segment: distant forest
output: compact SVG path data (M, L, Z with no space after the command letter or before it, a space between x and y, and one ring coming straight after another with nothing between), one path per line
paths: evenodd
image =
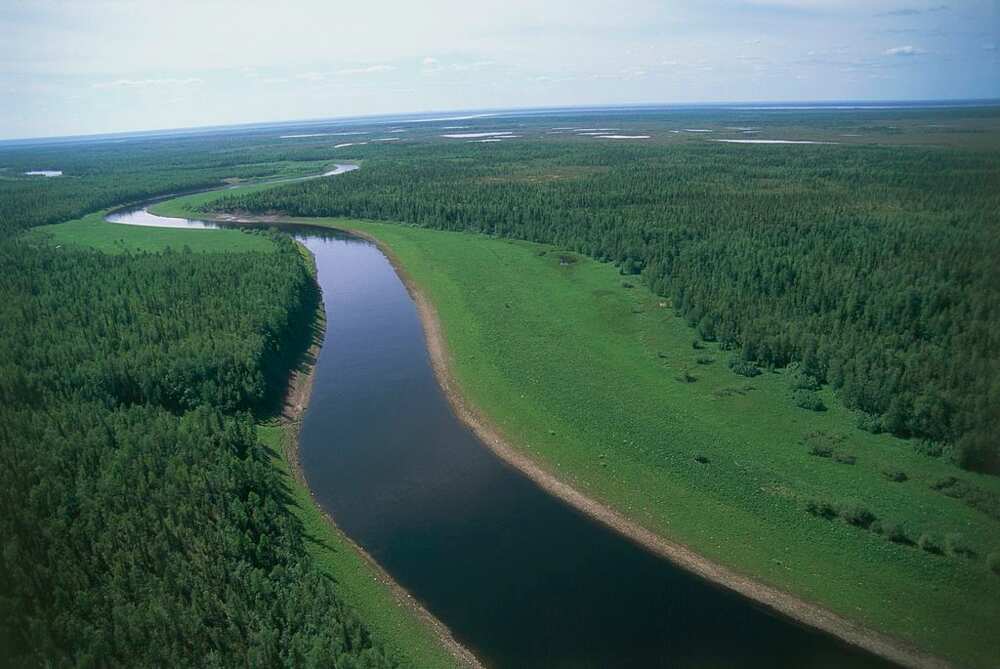
M367 161L363 169L336 179L307 182L251 194L232 194L216 204L216 209L285 212L299 216L340 216L395 221L446 230L461 230L559 245L618 265L624 274L638 274L655 292L668 297L704 340L718 340L745 364L779 368L795 361L818 383L831 383L865 429L920 439L924 449L950 452L961 467L1000 473L1000 222L1000 159L992 152L943 148L855 146L733 146L706 142L670 145L533 142L423 144Z

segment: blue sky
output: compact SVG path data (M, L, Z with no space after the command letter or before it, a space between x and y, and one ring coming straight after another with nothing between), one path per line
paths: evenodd
M662 0L454 1L312 0L277 3L252 0L145 2L106 1L74 2L8 0L0 4L0 138L63 135L276 120L451 109L592 104L862 99L1000 98L1000 0L865 0Z

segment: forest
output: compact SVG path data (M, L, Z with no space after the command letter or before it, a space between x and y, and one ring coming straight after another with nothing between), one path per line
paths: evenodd
M108 254L25 239L15 231L158 193L219 183L219 174L260 174L257 166L226 166L206 151L169 168L169 144L154 151L146 143L115 158L103 149L60 151L60 166L79 161L68 179L0 179L0 483L0 536L0 638L5 666L192 666L396 667L307 551L308 537L289 508L288 485L259 441L254 424L279 409L288 373L307 345L319 292L298 249L288 237L268 233L270 252L193 253L186 249ZM161 164L161 171L143 175L130 160Z
M731 352L733 369L747 372L799 363L805 403L810 388L830 383L866 430L913 438L915 448L952 457L961 467L1000 474L1000 335L994 325L1000 318L1000 162L995 153L946 147L826 146L736 146L705 142L664 146L548 140L491 144L487 161L481 144L423 143L368 161L365 168L339 179L294 184L255 193L234 194L208 205L215 210L280 211L299 216L342 216L393 221L439 229L460 230L554 244L616 264L624 275L639 275L655 292L668 297L704 341L718 341Z

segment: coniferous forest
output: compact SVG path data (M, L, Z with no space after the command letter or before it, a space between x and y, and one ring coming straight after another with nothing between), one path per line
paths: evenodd
M317 303L317 290L298 248L286 236L272 235L270 252L194 253L187 249L110 254L25 240L12 232L57 218L199 182L179 170L158 181L129 170L127 153L99 172L81 179L3 181L3 233L0 248L0 530L0 641L6 666L251 666L394 667L355 612L341 601L334 582L306 554L306 536L288 507L288 487L257 438L254 421L279 409L288 372L303 350Z

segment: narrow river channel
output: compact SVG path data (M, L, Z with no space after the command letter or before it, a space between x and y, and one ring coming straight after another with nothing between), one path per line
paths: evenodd
M433 373L416 307L387 258L369 241L319 228L286 227L314 253L326 311L327 330L315 372L312 395L301 432L300 459L311 490L337 523L489 667L564 669L623 667L783 667L836 669L889 666L887 662L825 634L773 614L742 597L703 580L650 553L546 493L497 457L455 416ZM126 224L215 227L214 223L157 218L141 207L111 214L107 220Z

